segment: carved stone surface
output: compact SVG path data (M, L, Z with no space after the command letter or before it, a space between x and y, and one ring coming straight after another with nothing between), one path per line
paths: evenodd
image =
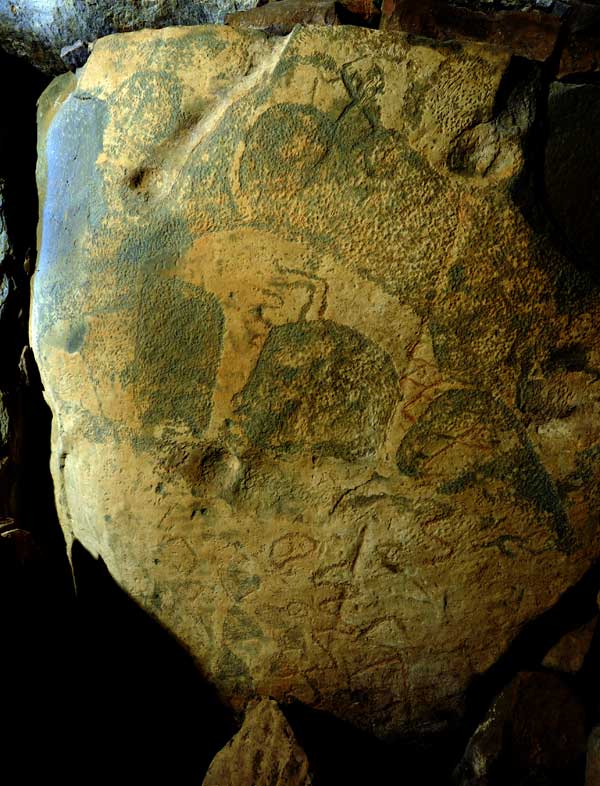
M291 728L275 702L268 699L263 699L247 710L242 728L233 738L215 757L203 782L203 786L311 786L312 780L306 755L296 740Z
M103 559L120 584L188 647L207 676L238 709L254 695L307 702L384 736L410 729L439 730L460 715L470 678L492 666L524 624L555 602L598 555L600 306L597 281L578 270L529 225L512 197L525 161L521 144L534 112L534 89L509 74L509 54L476 44L427 46L404 37L352 27L296 29L289 38L271 39L252 31L208 27L137 33L100 40L83 71L54 80L41 101L39 166L41 250L34 285L32 339L54 420L52 468L61 520L69 544L75 538Z

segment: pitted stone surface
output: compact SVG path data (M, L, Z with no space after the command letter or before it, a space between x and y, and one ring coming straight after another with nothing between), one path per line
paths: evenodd
M306 755L296 740L292 730L283 714L274 701L267 699L262 699L248 709L241 729L232 739L215 757L203 782L203 786L309 786L313 783Z
M84 70L55 80L41 100L39 176L42 203L41 250L34 285L32 340L54 416L52 467L65 537L102 556L120 585L189 647L203 672L237 709L256 695L306 702L385 736L408 730L436 730L460 715L469 680L493 664L524 624L555 602L598 555L600 314L598 287L529 226L511 195L524 166L522 139L533 117L535 90L508 77L509 54L476 44L427 46L398 35L347 27L297 29L286 39L269 39L257 32L208 27L134 33L100 40Z

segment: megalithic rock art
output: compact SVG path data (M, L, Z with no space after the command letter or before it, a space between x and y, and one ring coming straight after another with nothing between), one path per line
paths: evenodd
M121 587L186 645L203 672L237 710L254 697L304 701L385 737L407 730L439 730L461 716L468 682L495 662L526 623L551 605L598 558L600 306L597 280L563 257L523 213L516 198L526 166L525 141L535 113L536 77L512 74L509 53L477 44L426 45L401 35L343 26L297 29L286 39L216 27L145 31L100 39L84 69L53 81L40 102L40 252L33 290L32 341L54 417L52 469L64 535L102 558Z

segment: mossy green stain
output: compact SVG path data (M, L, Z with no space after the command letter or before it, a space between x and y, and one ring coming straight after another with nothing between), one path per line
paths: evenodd
M86 325L84 321L79 321L72 326L67 338L66 347L66 351L71 354L78 352L83 346L87 330Z
M249 670L245 663L232 650L225 646L221 649L216 666L216 675L218 680L226 682L230 682L241 683L245 685L252 683Z
M192 244L192 236L189 230L187 222L175 215L171 215L165 210L159 210L157 215L145 217L141 226L130 227L119 248L111 265L118 268L126 267L143 271L143 275L158 274L174 266L176 262Z
M457 494L477 486L487 479L498 480L511 486L517 495L531 503L537 510L550 516L558 548L569 554L576 544L558 491L530 443L524 430L508 407L485 392L461 389L449 391L436 398L422 417L403 438L397 453L397 465L401 474L417 478L422 475L425 463L435 445L444 440L450 443L469 426L484 425L490 427L494 436L493 457L476 463L466 468L454 478L441 484L436 491L443 494Z
M264 638L264 634L262 630L250 616L240 608L236 606L229 610L223 625L223 635L225 640L229 642L244 641L252 639L260 639Z
M370 453L381 444L398 392L398 378L390 358L381 348L354 329L329 321L291 323L273 328L269 334L250 380L238 398L236 411L249 438L256 445L286 450L310 448L323 455L334 455L345 459Z
M334 136L333 124L325 114L311 105L282 103L271 107L263 112L249 131L246 138L246 149L240 165L240 182L244 189L262 192L264 184L269 184L270 190L284 188L304 188L317 177L319 168L332 144Z
M147 148L155 148L157 144L172 135L183 118L181 113L182 87L179 78L163 70L155 71L136 71L111 98L111 113L116 125L116 138L111 146L107 146L107 152L114 146L118 151L133 144L141 151Z
M448 290L451 292L455 292L460 291L463 287L466 279L464 265L456 264L451 267L448 272Z
M148 275L139 292L139 312L135 345L135 360L127 374L142 405L142 417L146 426L179 422L186 424L192 433L200 437L210 422L212 396L222 349L224 322L222 310L215 296L201 289L178 279Z

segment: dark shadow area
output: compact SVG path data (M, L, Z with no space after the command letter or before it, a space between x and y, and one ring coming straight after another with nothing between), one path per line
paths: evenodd
M600 158L600 87L596 85L567 85L556 83L551 86L547 111L547 137L544 166L544 193L548 211L580 261L578 265L598 280L600 276Z
M181 646L118 587L101 560L96 560L77 542L73 549L73 566L79 595L68 622L56 612L47 582L48 576L29 542L16 547L27 558L19 571L14 567L20 560L4 559L7 550L0 549L0 591L3 599L2 646L1 781L8 784L59 783L64 785L161 783L176 786L199 786L214 755L237 730L231 713L225 709Z
M35 177L36 151L36 105L38 97L49 83L50 79L21 59L6 54L0 49L0 71L3 77L3 110L0 116L0 173L5 182L5 210L13 247L13 255L23 260L29 251L35 251L35 242L38 204Z
M362 27L366 27L372 29L378 29L380 23L381 15L380 11L381 3L375 5L373 12L370 16L366 16L364 12L360 13L353 12L351 8L336 1L335 6L336 14L341 25L350 25Z
M326 712L314 709L298 702L281 707L299 742L306 753L314 775L314 786L366 786L371 784L378 786L396 786L408 779L410 773L418 773L417 783L445 786L450 783L450 774L456 757L462 755L461 736L450 733L429 738L408 738L385 742L341 720Z
M563 257L560 268L551 267L554 263L542 254L540 262L548 266L547 271L554 279L557 304L564 310L582 310L600 286L600 223L597 218L600 196L600 172L597 153L599 136L598 119L600 111L599 87L589 84L570 84L554 81L555 67L551 61L544 67L534 66L539 71L539 89L537 95L537 112L529 132L524 141L526 165L522 175L514 185L513 196L525 219L537 234L548 239ZM528 68L528 62L513 57L513 65L509 71L518 74Z
M564 635L588 622L598 613L597 598L600 587L600 562L596 562L574 586L565 591L555 605L527 624L516 637L506 651L487 672L473 679L467 693L464 746L476 727L481 723L488 708L494 699L518 672L539 670L542 661L546 654ZM587 712L592 718L600 697L600 677L596 673L590 683L586 681L585 667L583 672L571 681L586 705Z
M19 526L33 534L39 546L55 560L57 568L56 581L67 595L71 593L70 573L54 503L52 482L49 469L51 416L42 396L42 385L31 351L26 349L29 342L30 277L35 260L38 205L35 177L36 155L36 102L49 80L24 61L7 55L0 51L0 71L3 75L3 111L0 115L0 180L2 184L2 212L6 221L10 250L0 266L0 277L5 295L0 307L0 345L2 349L2 362L0 366L0 386L11 422L8 452L10 466L1 488L0 512L14 518Z
M78 740L79 757L70 757L77 783L84 784L91 767L95 775L102 774L104 783L164 783L178 786L199 785L214 755L236 731L232 714L226 710L182 647L156 622L122 591L110 575L101 559L96 560L76 541L71 554L77 590L77 643L73 661L78 663L64 689L62 704L71 703L69 734Z
M49 80L26 63L0 52L0 68L3 78L3 99L0 117L0 175L3 212L10 248L0 262L0 343L3 352L0 367L0 391L7 434L0 447L0 697L0 739L2 743L2 782L10 783L15 771L14 783L28 783L51 774L63 778L68 743L60 717L67 704L65 687L72 672L74 588L55 508L50 470L50 413L43 399L41 381L27 347L31 273L36 251L36 231L38 208L35 179L36 147L36 101Z

